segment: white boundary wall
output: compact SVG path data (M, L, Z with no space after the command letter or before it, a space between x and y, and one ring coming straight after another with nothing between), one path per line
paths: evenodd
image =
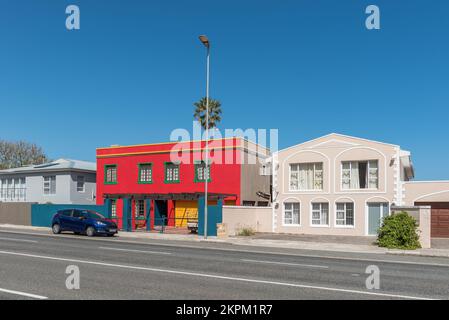
M271 206L267 207L241 206L223 206L223 226L226 235L235 235L243 228L250 228L256 232L272 232L272 210Z

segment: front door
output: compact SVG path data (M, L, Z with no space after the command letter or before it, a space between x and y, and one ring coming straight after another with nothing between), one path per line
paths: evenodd
M388 216L388 203L368 203L368 235L377 235L377 233L382 221L382 218Z

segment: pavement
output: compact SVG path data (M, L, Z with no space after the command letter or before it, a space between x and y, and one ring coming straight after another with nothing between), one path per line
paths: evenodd
M371 252L358 253L278 247L269 247L249 242L232 243L215 238L210 241L188 240L182 238L166 240L161 235L143 236L136 233L131 236L120 235L114 238L77 236L70 234L53 235L46 229L28 229L0 226L0 299L226 299L230 300L255 299L447 299L449 288L449 259L441 257L396 256ZM80 290L69 290L66 286L68 266L76 266L80 272ZM380 289L367 289L367 267L375 265L379 269Z

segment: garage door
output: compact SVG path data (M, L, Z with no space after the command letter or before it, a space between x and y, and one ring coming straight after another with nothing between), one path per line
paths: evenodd
M198 208L197 201L181 201L177 200L175 204L175 226L178 227L185 227L187 226L187 222L189 219L196 220L198 219Z
M444 202L438 203L440 202L434 202L430 203L416 203L416 205L424 205L431 206L431 237L438 238L449 238L449 203Z

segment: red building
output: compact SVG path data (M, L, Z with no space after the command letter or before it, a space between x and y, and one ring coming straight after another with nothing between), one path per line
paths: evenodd
M204 192L207 173L204 160L205 141L189 141L187 142L174 142L127 146L114 146L97 149L97 204L103 204L106 199L110 199L112 207L112 215L118 219L120 226L129 225L133 228L143 226L150 220L151 227L155 224L165 224L170 226L185 227L188 219L195 219L198 214L198 199ZM270 190L270 177L262 173L263 161L269 154L267 149L241 138L215 139L209 142L210 175L208 181L209 203L214 204L219 198L227 205L268 205ZM129 216L123 213L130 210Z

